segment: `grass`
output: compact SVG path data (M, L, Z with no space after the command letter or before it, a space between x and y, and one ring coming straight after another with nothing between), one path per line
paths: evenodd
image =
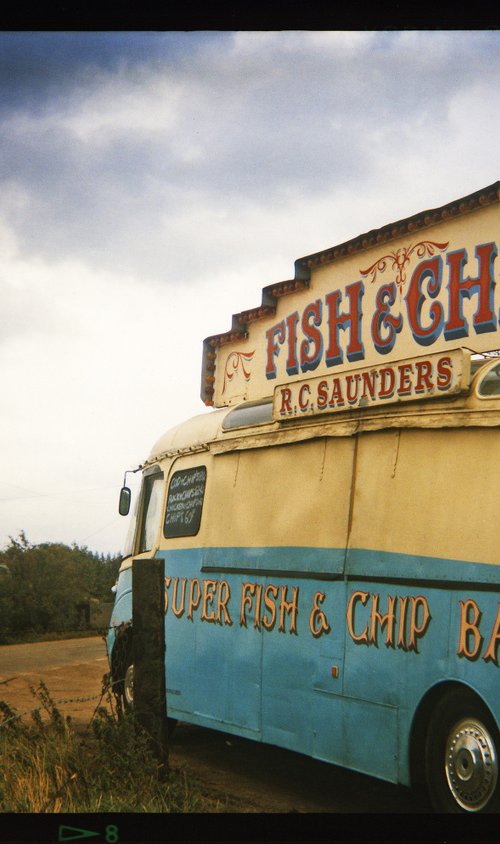
M184 769L162 768L151 753L145 735L139 732L132 715L121 713L111 693L104 698L105 704L98 706L88 727L83 734L76 730L69 717L64 718L52 699L45 685L41 683L37 689L32 689L37 705L26 719L0 700L0 811L20 813L152 812L226 812L227 808L222 801L213 798L203 792L203 785L198 779L190 780Z

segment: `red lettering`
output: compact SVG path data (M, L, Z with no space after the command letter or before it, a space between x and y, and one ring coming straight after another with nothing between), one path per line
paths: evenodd
M291 403L291 389L287 387L281 388L281 392L282 400L280 411L279 411L281 415L292 412Z
M326 407L328 400L328 387L327 382L323 380L319 384L317 390L317 407L320 409Z
M341 383L339 378L334 378L332 384L332 391L330 400L329 405L330 407L341 406L345 405L344 399L342 393Z
M362 377L363 387L362 398L365 398L369 394L370 398L373 399L375 398L375 394L377 374L376 370L373 370L369 372L363 372Z
M453 377L451 357L446 357L440 358L437 364L437 371L438 375L437 380L437 385L440 390L445 390L449 388L452 382Z
M266 377L272 379L276 378L276 368L274 359L279 353L279 349L278 344L282 345L285 340L285 324L283 320L266 332L267 350Z
M413 371L413 365L410 363L398 366L399 380L398 395L406 395L411 394L412 385L411 378L411 374Z
M495 284L494 273L494 261L497 254L497 250L494 242L476 246L475 254L479 264L479 276L475 279L463 279L463 272L468 257L465 248L448 254L447 259L450 269L448 288L449 296L448 320L445 326L444 333L447 340L455 340L469 335L469 325L463 314L462 303L463 298L469 299L474 295L478 295L478 305L472 321L476 334L494 331L497 325L496 315L493 310L493 301Z
M422 290L423 283L427 281L427 296L433 299L439 294L441 287L442 259L439 255L429 260L421 262L413 272L405 300L407 308L408 322L415 341L421 345L427 346L435 342L442 329L443 319L443 306L437 301L433 302L428 311L431 318L430 324L425 328L422 323L422 308L427 299Z
M302 329L306 339L301 342L300 363L303 372L315 369L318 365L321 359L323 350L323 340L322 335L318 328L321 324L322 314L322 304L319 299L308 305L304 310L302 318Z
M297 345L297 336L296 329L299 318L298 312L296 312L287 317L286 322L288 333L288 355L286 365L286 370L289 375L298 374Z
M387 285L383 285L377 292L376 297L376 309L372 320L371 329L371 334L373 343L377 351L381 354L388 354L392 349L396 340L396 336L401 330L403 326L403 320L401 315L394 316L390 312L390 307L396 302L396 285L393 283Z
M420 393L425 392L426 389L430 391L434 387L431 379L432 369L431 361L425 360L423 361L416 361L415 364L417 372L417 378L415 390L416 393Z
M347 400L351 405L357 401L358 397L359 384L361 376L357 372L353 375L347 375L346 380L346 394ZM355 388L353 391L351 388L354 381Z
M347 346L346 355L349 362L364 359L364 347L361 340L361 320L362 314L361 305L364 292L364 283L359 281L346 287L345 293L349 301L349 309L345 314L340 314L340 305L342 298L342 293L338 290L334 291L326 296L325 301L328 308L328 348L326 352L326 366L335 366L343 362L343 353L339 345L339 331L349 329L349 342Z
M393 369L389 368L384 368L379 371L380 379L380 383L379 398L390 398L394 393L396 377Z
M301 411L304 412L309 409L309 405L310 387L307 383L302 385L299 392L298 402L300 407ZM305 394L307 394L307 398L303 398Z

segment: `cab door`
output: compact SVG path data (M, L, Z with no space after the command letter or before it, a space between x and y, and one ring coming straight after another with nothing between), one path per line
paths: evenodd
M217 719L222 728L259 740L261 733L262 637L255 623L254 614L245 612L245 595L253 580L251 574L261 554L252 525L252 502L245 498L248 479L242 466L240 452L215 454L212 461L210 475L207 484L207 499L202 570L203 581L217 591L219 607L215 620L204 624L203 634L197 639L197 664L203 678L203 689L200 695L199 706L208 717Z
M202 563L204 525L209 471L206 452L175 458L168 468L164 506L160 529L160 545L157 555L163 557L165 562L165 623L167 703L170 716L192 721L192 714L200 714L201 709L200 702L207 693L206 684L206 636L211 634L202 620L204 609Z
M241 628L239 610L242 578L239 572L242 556L238 549L228 546L229 535L224 526L231 497L232 484L227 481L234 471L232 457L215 459L206 452L179 457L171 466L168 477L160 554L165 558L166 598L166 680L169 712L172 716L255 738L259 736L260 720L261 641Z

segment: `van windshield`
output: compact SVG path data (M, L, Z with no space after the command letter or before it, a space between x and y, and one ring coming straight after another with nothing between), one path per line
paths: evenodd
M143 553L152 549L158 534L160 520L163 495L163 473L159 472L155 473L145 477L143 483L143 501L140 536L140 541L138 553Z

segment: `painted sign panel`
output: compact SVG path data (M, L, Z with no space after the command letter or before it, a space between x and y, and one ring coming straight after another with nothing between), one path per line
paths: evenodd
M192 468L184 469L174 473L170 482L164 524L164 536L167 538L196 535L199 529L205 490L206 476L206 466Z
M300 416L321 414L365 407L455 394L466 390L470 385L471 354L463 350L455 350L446 354L435 354L371 368L354 370L348 373L340 373L295 382L275 387L273 406L273 416L277 420Z
M334 610L326 599L325 591L315 591L310 607L300 606L302 620L300 628L298 622L301 587L297 585L244 581L239 584L239 593L233 594L229 580L192 578L165 577L165 614L170 613L179 619L185 614L191 622L196 616L202 622L231 627L236 623L242 628L253 629L263 633L309 635L317 639L331 635ZM428 633L434 614L430 610L428 598L424 595L389 595L384 599L375 591L353 590L350 595L344 620L337 615L337 625L345 623L350 639L358 645L379 647L382 642L388 647L418 654L421 639ZM458 601L460 609L460 625L454 647L457 655L473 662L479 658L498 667L500 636L500 602L484 636L479 630L483 614L475 600L469 597Z
M394 362L436 353L448 353L460 347L479 353L500 348L500 293L498 285L498 251L500 224L499 183L444 207L361 236L338 247L296 261L294 280L263 289L262 307L234 316L232 331L205 340L201 395L206 403L221 406L273 396L276 386L303 381L305 377L324 377L375 367L379 370Z

